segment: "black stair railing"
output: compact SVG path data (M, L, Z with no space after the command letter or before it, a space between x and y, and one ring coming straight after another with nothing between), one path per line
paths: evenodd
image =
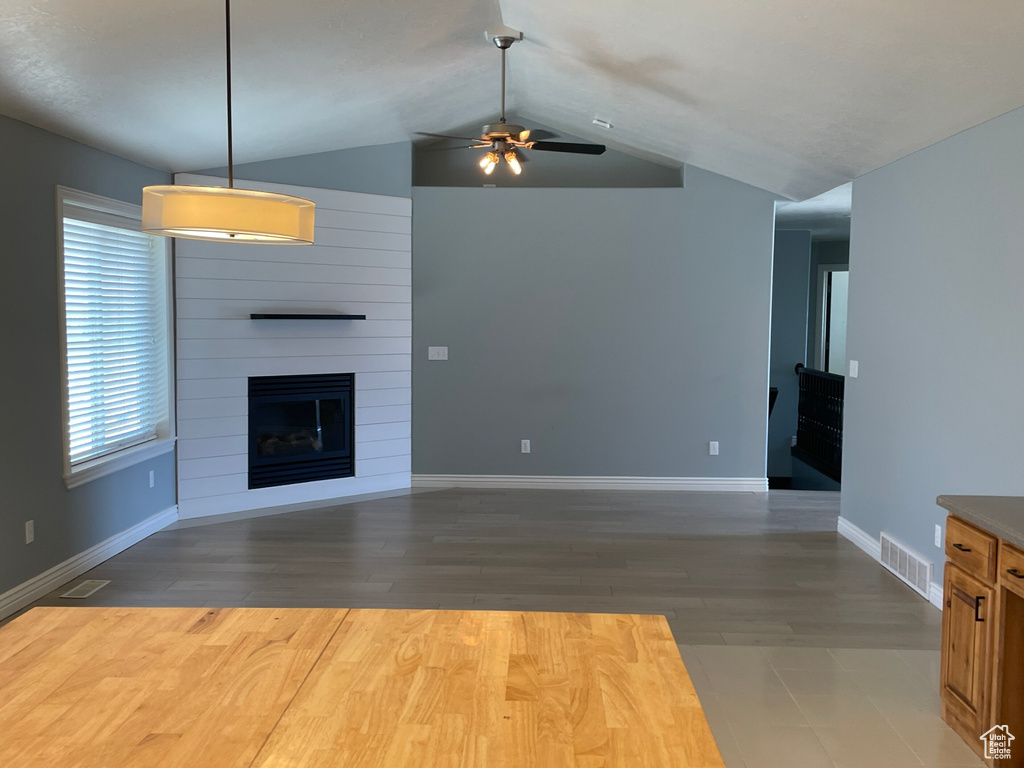
M792 455L834 480L841 483L844 389L845 381L843 376L807 368L798 364L796 368L799 378L799 403L798 410L797 443L791 450Z

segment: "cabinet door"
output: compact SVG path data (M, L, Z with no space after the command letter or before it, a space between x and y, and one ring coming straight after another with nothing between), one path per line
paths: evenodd
M992 622L994 589L975 578L951 563L946 563L944 578L944 595L947 608L943 613L942 666L942 696L944 708L970 730L980 729L973 736L978 737L987 728L989 693L988 689L994 627Z

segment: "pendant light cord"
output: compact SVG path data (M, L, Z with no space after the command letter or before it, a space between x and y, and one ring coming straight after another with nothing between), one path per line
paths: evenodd
M232 126L232 88L231 65L231 31L230 0L225 0L226 29L225 33L226 47L226 79L227 111L227 138L228 160L228 187L233 189L233 149Z

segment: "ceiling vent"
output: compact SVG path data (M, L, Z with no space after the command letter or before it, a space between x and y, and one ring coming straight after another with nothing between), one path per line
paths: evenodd
M929 599L929 587L934 566L898 542L883 531L880 536L882 565L924 597Z

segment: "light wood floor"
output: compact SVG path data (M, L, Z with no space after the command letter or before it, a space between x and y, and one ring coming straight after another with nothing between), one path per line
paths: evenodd
M84 601L60 600L61 587L38 605L340 607L475 609L665 614L679 644L936 649L940 638L940 612L835 533L839 495L830 493L774 491L769 494L454 489L360 502L308 511L161 531L80 578L110 579L112 583Z

